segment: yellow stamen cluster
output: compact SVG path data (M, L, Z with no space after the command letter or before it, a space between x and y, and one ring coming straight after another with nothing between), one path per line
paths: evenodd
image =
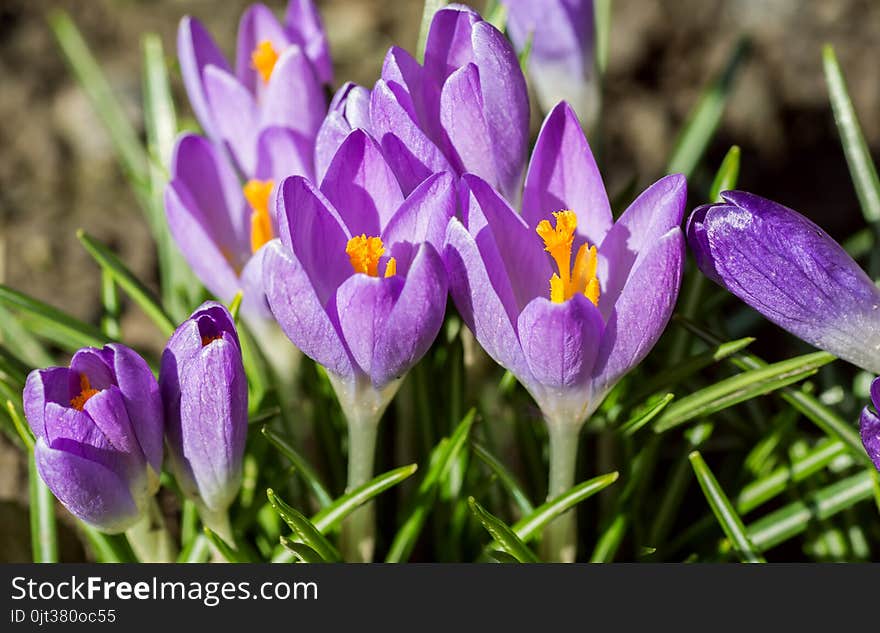
M202 347L208 346L211 342L222 339L222 335L218 334L213 336L202 336L201 339Z
M279 54L269 40L262 40L251 53L252 67L259 73L264 83L268 83L275 66L279 58Z
M550 280L550 299L556 303L562 303L578 293L584 294L594 305L598 305L600 289L596 275L597 267L597 250L595 246L588 247L585 243L578 249L573 266L571 268L571 255L577 223L577 216L573 211L563 210L552 214L557 222L554 228L548 220L541 221L535 229L544 242L545 249L555 261L559 274L554 273Z
M351 238L347 243L345 251L355 272L375 277L379 277L378 268L380 260L385 250L381 237L368 237L363 234ZM393 277L396 273L396 259L392 257L387 260L383 277Z
M245 185L242 191L252 210L251 219L251 249L253 254L274 237L269 209L269 200L273 185L273 180L260 181L251 179Z
M100 392L99 390L91 388L91 387L88 377L84 374L80 373L79 377L80 383L80 394L69 401L72 407L77 410L82 411L86 402L93 396Z

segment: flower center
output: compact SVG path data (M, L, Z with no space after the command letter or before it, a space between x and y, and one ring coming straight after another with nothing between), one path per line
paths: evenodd
M268 83L276 63L279 58L279 54L269 40L262 40L254 49L251 54L252 67L259 73L264 83Z
M541 221L535 229L544 242L545 250L552 256L559 272L553 274L550 280L550 297L552 302L562 303L578 293L584 294L594 305L598 305L600 290L599 282L596 276L597 266L597 250L595 246L582 245L577 252L573 267L571 265L571 254L577 222L577 215L569 209L553 213L556 223L554 228L548 220Z
M251 220L251 252L255 252L274 237L271 220L268 208L270 195L274 184L272 180L261 181L252 179L245 184L243 191L245 197L252 209Z
M211 342L222 339L222 334L219 334L211 336L202 336L201 339L202 347L208 346Z
M350 238L348 242L345 251L349 256L351 264L355 272L375 277L379 277L378 266L385 249L381 237L368 237L364 234ZM385 264L384 277L391 277L396 275L396 258L390 257Z
M88 378L85 374L81 373L79 374L80 388L80 394L69 401L72 407L77 410L82 411L86 402L93 396L100 392L99 390L91 388L91 386Z

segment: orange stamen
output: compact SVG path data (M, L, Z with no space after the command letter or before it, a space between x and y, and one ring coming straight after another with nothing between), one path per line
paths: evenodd
M251 53L252 67L259 73L264 83L268 83L279 57L279 55L269 40L262 40Z
M72 407L77 410L82 411L86 402L93 396L100 392L99 390L91 388L91 386L88 378L85 374L81 373L79 374L80 386L80 394L69 401Z
M379 277L378 266L385 249L380 237L368 237L364 234L350 238L347 244L345 251L349 256L351 264L355 272L375 277ZM387 260L384 273L385 278L396 275L396 260L392 257Z
M550 280L550 300L556 303L562 303L578 293L584 294L594 305L598 305L600 289L597 277L597 250L595 246L588 247L584 243L579 249L576 255L573 267L571 267L571 255L577 223L577 216L573 211L565 210L553 213L556 223L554 228L548 220L541 221L535 229L544 242L546 251L550 254L556 264L558 272L553 274Z
M251 218L251 251L255 252L274 237L269 209L269 201L272 189L274 184L272 180L262 180L250 179L243 188L243 193L252 210Z

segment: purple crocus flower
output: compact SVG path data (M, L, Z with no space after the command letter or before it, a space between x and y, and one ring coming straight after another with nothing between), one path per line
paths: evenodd
M594 57L594 4L592 0L502 0L508 9L508 32L517 51L521 52L530 45L527 64L530 80L542 108L546 113L561 101L566 101L573 106L585 124L590 124L598 114L599 94Z
M387 53L380 78L371 92L369 108L369 129L381 146L406 195L431 174L447 171L457 174L468 172L477 173L507 196L514 197L521 185L528 144L529 103L525 82L512 46L500 32L467 7L455 5L436 11L427 37L424 66L404 50L394 46Z
M876 378L872 383L870 392L874 411L866 407L862 411L860 419L860 434L865 450L877 469L880 470L880 418L875 411L880 410L880 378Z
M698 207L690 217L687 230L689 244L703 273L730 291L771 321L809 343L873 373L880 373L880 291L846 251L818 226L795 211L772 201L741 191L722 192L723 202Z
M102 349L84 348L74 354L69 367L52 367L31 372L27 379L23 394L25 415L36 438L35 455L37 469L44 482L69 511L87 524L107 533L121 532L131 527L145 515L149 501L158 489L162 463L163 414L158 384L146 362L134 351L120 344L109 344Z
M178 52L184 83L195 114L209 137L223 143L230 151L238 168L247 175L255 173L259 157L259 140L263 130L273 127L289 130L297 141L312 145L326 111L326 100L322 84L332 82L332 69L326 36L318 14L311 0L290 0L283 25L263 4L252 4L242 16L239 28L235 71L229 64L205 28L195 18L185 17L181 22L178 33Z
M574 111L562 102L546 118L530 162L524 188L522 212L518 214L484 179L466 173L461 182L462 221L452 219L447 229L445 255L451 293L460 314L489 356L516 376L537 402L546 420L550 436L550 498L563 493L573 484L579 429L619 379L644 358L664 330L676 301L683 269L684 241L680 226L686 200L686 182L682 175L667 176L651 186L614 223L603 182ZM574 559L574 515L554 523L545 535L545 557L553 561Z
M225 538L230 537L225 513L239 490L247 429L248 393L239 340L232 317L226 307L216 302L206 302L175 330L163 353L160 374L160 385L167 423L166 437L171 464L178 483L185 494L196 503L206 524Z
M317 135L315 150L315 165L318 183L324 178L328 167L340 145L354 129L360 129L372 133L372 127L370 121L370 106L371 94L370 90L348 81L337 92L331 101L328 113Z

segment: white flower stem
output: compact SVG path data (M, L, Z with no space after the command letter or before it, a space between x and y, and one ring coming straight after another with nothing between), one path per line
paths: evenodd
M549 473L548 500L568 491L574 484L576 469L579 436L583 423L548 422L549 440ZM576 514L574 510L570 510L555 519L545 527L541 544L541 558L546 562L572 562L576 559L577 538Z
M375 453L380 416L348 416L349 445L347 492L368 482L373 476ZM348 562L368 562L372 560L375 541L375 508L372 502L363 505L350 514L343 522L341 528L341 546L344 559Z
M145 516L136 524L127 530L125 534L135 554L141 562L158 563L175 561L178 553L176 545L165 524L164 519L155 497L151 497Z

